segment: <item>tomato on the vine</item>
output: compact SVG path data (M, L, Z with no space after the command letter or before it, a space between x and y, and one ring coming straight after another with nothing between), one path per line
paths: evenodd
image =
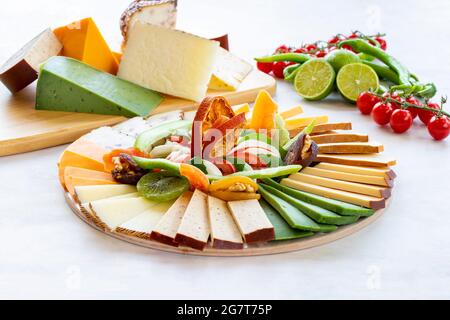
M403 103L403 99L396 93L391 93L387 92L383 94L383 97L388 98L390 98L396 100L401 103L402 101ZM395 109L399 109L400 107L400 105L399 104L394 102L390 102L394 110Z
M273 67L273 63L271 62L257 62L257 68L261 71L268 74L272 71Z
M339 42L340 41L342 40L338 37L340 36L336 36L334 37L329 40L328 41L329 44L335 44Z
M367 92L362 92L359 96L356 103L358 108L362 114L369 115L372 111L376 103L380 102L380 98L379 98L371 93L366 91Z
M309 52L317 50L317 46L314 44L308 44L305 48L307 52Z
M421 105L420 101L415 98L411 96L406 99L406 102L417 106L421 106ZM413 108L411 107L406 109L409 110L412 116L413 120L417 117L419 109Z
M359 38L359 35L355 33L353 33L347 37L349 38L347 39L355 39Z
M421 121L427 126L431 119L435 114L435 113L431 111L421 109L418 111L418 115ZM440 110L440 108L439 104L430 102L428 102L426 106L429 108L437 110Z
M321 58L326 56L327 52L324 50L319 50L321 51L317 51L315 54L316 57Z
M307 53L307 50L304 48L298 48L294 50L294 53Z
M392 112L392 114L390 120L390 125L394 132L398 133L402 133L405 132L411 127L413 120L412 116L409 110L403 109L397 109Z
M277 78L284 79L284 69L285 69L287 65L286 62L280 61L274 63L272 69L273 73Z
M449 134L450 132L450 120L447 116L443 115L441 116L433 116L427 126L429 132L432 137L436 140L442 140L446 138Z
M378 42L380 46L381 49L385 51L387 48L387 44L386 40L382 39L384 38L379 37L375 37L375 39L374 40Z
M394 110L390 102L378 102L374 107L372 111L372 117L375 122L380 125L386 125L390 120L393 110Z
M282 45L278 47L275 51L277 53L288 53L290 52L290 48L289 47L285 45Z

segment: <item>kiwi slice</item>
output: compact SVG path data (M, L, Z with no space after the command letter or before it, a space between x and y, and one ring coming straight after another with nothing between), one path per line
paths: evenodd
M177 176L172 173L165 171L155 172L149 173L142 177L137 184L137 188L139 195L149 200L157 202L164 202L176 199L177 198L186 191L189 190L190 185L188 180L184 177L180 176Z

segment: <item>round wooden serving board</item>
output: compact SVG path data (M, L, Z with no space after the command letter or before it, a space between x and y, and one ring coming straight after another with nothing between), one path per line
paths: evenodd
M125 121L125 117L92 114L38 110L34 110L35 100L35 84L14 95L0 84L0 156L4 156L32 151L72 142L92 130L102 126L109 126ZM259 91L264 88L274 95L276 88L276 80L272 77L255 69L246 78L237 91L209 91L206 95L219 96L225 96L232 105L254 101ZM194 102L167 96L159 107L154 110L152 114L160 113L175 110L194 110L198 104Z
M229 257L270 255L296 251L323 245L348 236L364 228L379 218L383 214L384 209L376 211L372 217L362 218L356 223L346 226L339 227L337 230L331 233L318 234L313 236L297 240L277 241L248 246L241 250L232 250L216 249L208 246L204 251L199 251L184 247L174 247L162 244L151 240L147 240L112 232L106 231L100 228L85 216L77 202L73 199L69 193L65 193L66 201L72 210L79 218L92 227L112 237L140 246L152 249L180 254L204 256Z

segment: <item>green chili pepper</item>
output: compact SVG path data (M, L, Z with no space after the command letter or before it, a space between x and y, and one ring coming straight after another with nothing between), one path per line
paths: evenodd
M303 63L307 61L311 58L310 56L306 54L296 53L284 53L280 54L276 54L269 56L257 58L255 58L256 61L261 62L271 62L286 61L299 63Z
M295 77L299 70L300 64L295 64L286 67L283 72L284 75L284 79L289 82L293 82L295 78Z
M139 167L143 168L148 170L159 169L170 171L170 172L179 174L180 170L180 164L164 159L153 159L138 157L137 158L136 156L132 158L135 160Z
M393 71L388 67L378 64L368 61L363 61L361 62L369 66L376 72L379 77L387 80L395 84L399 84L399 76Z

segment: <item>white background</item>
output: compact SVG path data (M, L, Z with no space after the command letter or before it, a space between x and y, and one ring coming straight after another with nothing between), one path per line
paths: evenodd
M437 143L431 139L423 126L416 121L412 131L402 135L392 134L388 128L380 128L336 96L319 103L307 103L297 96L290 86L280 82L276 98L283 109L300 103L310 115L328 114L333 121L352 121L357 132L370 133L372 140L382 142L388 154L398 159L396 184L390 206L380 220L356 234L328 245L290 254L248 258L204 258L163 253L134 246L105 236L81 222L66 205L57 178L56 161L64 146L16 156L0 158L0 298L155 298L159 299L232 298L281 298L294 299L343 298L450 298L450 211L448 203L449 191L449 140ZM221 1L179 0L179 27L206 35L227 31L230 35L231 50L250 61L252 57L272 52L277 45L284 43L294 45L319 39L326 39L337 32L348 33L355 28L367 33L380 31L388 33L388 50L423 79L435 81L442 93L450 94L450 26L450 2L444 1L254 1L233 0ZM120 42L118 18L128 1L57 0L30 1L3 1L0 10L0 59L3 60L44 28L64 24L86 16L93 16L113 47L117 48Z

